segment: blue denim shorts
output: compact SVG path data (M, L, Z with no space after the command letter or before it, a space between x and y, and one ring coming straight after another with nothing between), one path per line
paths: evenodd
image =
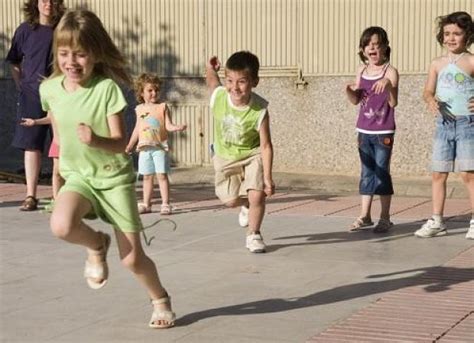
M390 195L394 194L392 180L390 173L390 163L394 139L394 134L372 134L358 133L359 153L361 164L361 176L359 186L359 191L361 195Z
M139 155L138 164L138 173L142 175L149 175L158 173L161 174L168 174L170 170L170 165L168 156L168 152L160 149L148 149L146 150L140 151Z
M470 171L474 171L474 115L469 115L465 116L458 116L452 120L446 120L439 116L436 120L436 128L433 145L432 164L432 171L437 172Z

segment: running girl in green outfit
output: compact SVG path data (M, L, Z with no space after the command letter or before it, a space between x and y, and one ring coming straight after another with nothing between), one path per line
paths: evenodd
M66 183L61 189L51 217L51 230L56 237L87 248L88 254L84 272L88 285L95 290L101 288L107 283L108 273L106 258L111 241L110 236L106 233L95 231L83 222L83 218L92 214L113 225L122 263L133 272L147 290L155 309L149 324L152 328L167 328L174 325L175 315L171 309L170 298L160 282L154 262L146 256L141 245L139 234L142 228L136 204L135 179L131 158L124 153L127 140L122 112L127 104L116 81L126 84L130 83L130 78L125 68L127 63L95 14L86 10L68 11L61 20L54 34L53 49L53 75L40 86L41 103L45 111L50 111L55 136L60 144L60 172Z

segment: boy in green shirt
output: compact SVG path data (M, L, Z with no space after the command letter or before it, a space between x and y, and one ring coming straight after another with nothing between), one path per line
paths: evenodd
M214 153L213 160L215 172L215 191L217 196L226 206L231 207L241 206L239 217L239 224L243 227L248 227L246 242L246 247L252 252L256 253L265 252L265 246L260 230L265 211L265 197L274 194L275 188L272 178L273 150L270 132L269 116L267 108L268 102L256 94L252 92L252 88L256 87L259 81L258 73L259 67L258 57L247 51L240 51L233 54L227 61L225 67L225 81L222 87L217 73L221 67L220 62L216 56L210 57L206 69L206 82L211 94L210 107L214 117Z

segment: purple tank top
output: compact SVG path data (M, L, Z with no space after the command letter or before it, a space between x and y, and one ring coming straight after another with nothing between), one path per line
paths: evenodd
M360 103L360 109L356 127L360 131L364 132L369 131L375 134L380 133L393 133L395 129L394 108L390 107L388 102L389 98L389 91L384 91L383 93L377 94L372 90L372 86L378 81L384 78L387 69L389 65L387 64L381 75L374 78L363 76L364 69L361 74L359 89L362 91Z

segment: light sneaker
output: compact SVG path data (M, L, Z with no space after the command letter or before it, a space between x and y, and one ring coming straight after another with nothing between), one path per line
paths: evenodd
M416 231L415 231L414 235L421 238L428 238L438 236L446 235L447 233L446 227L444 223L442 222L436 223L434 219L430 218L432 219L428 219L426 223L422 225L422 227Z
M249 212L249 208L245 207L246 206L241 206L241 208L238 219L240 227L247 227L249 224L249 217L248 219Z
M246 236L246 247L250 252L255 253L261 253L265 252L266 247L263 241L263 237L259 234L251 234Z
M474 220L473 218L470 222L470 226L466 234L465 238L468 239L474 239Z

